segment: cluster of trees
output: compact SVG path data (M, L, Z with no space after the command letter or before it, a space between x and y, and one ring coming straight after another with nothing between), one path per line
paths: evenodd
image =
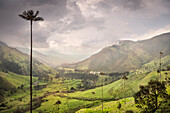
M0 65L1 72L2 71L7 73L9 71L13 72L17 74L23 74L23 70L22 70L20 65L17 63L13 61L5 60L7 59L2 59Z
M113 73L109 73L109 76L114 76L115 77L119 76L128 75L130 73L128 71L121 73L117 72Z
M42 81L40 80L44 81L49 82L47 81L52 81L53 79L53 77L51 77L45 74L46 75L38 76L38 80L39 80Z
M162 106L167 103L169 102L166 100L170 99L170 95L167 94L166 89L165 82L161 82L157 80L149 80L151 81L147 84L149 85L144 86L142 85L140 86L140 90L136 93L135 94L135 101L136 107L140 108L142 109L142 113L153 113L159 109L161 113L163 112L164 113L169 112L167 111L169 107L168 105L168 107Z
M34 88L36 90L40 90L47 87L45 86L47 85L35 85Z

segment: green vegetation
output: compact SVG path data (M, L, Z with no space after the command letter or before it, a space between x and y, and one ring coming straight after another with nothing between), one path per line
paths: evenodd
M67 112L74 113L72 112L83 113L101 113L102 109L102 84L104 84L103 89L103 109L104 113L116 113L120 112L131 113L135 113L142 112L142 109L136 107L135 100L133 97L135 93L140 91L141 88L138 86L144 85L148 85L149 80L155 80L166 81L166 88L167 94L170 94L169 80L170 76L169 63L170 65L170 57L168 49L163 49L162 64L161 78L160 75L160 71L158 74L159 62L159 54L156 50L148 48L153 48L158 49L155 44L151 45L154 41L157 45L159 40L160 42L160 37L148 40L136 42L128 41L123 41L118 47L118 45L106 48L99 53L86 60L87 62L78 63L76 69L70 68L59 68L55 70L46 65L45 65L34 59L33 70L34 75L33 80L33 113L43 113L50 112L50 113L59 111L64 113ZM0 66L0 113L8 113L15 112L13 113L25 112L29 113L30 98L29 91L29 67L28 69L29 60L27 55L20 52L13 48L11 48L4 44L0 44ZM168 98L166 102L162 99L158 98L158 102L162 101L161 108L168 108L170 103ZM165 43L165 48L168 48L166 43L170 39L165 37L161 41L159 47L164 48L161 44ZM96 71L91 71L86 69L88 68L99 69ZM101 71L102 69L106 72L105 75L101 75ZM162 112L161 109L157 109L156 113ZM98 61L95 60L96 55L98 57ZM125 80L121 79L124 75ZM116 60L119 56L120 60ZM113 58L113 61L108 60ZM109 67L104 67L105 64ZM104 63L103 64L99 66L100 63ZM147 47L143 47L144 44ZM105 60L105 56L108 56ZM120 70L116 68L120 68L121 72ZM124 56L128 58L122 57ZM113 68L115 71L114 73ZM128 70L129 72L125 71Z
M160 82L157 80L151 80L147 83L149 84L145 86L141 85L140 88L140 90L136 93L135 94L135 101L136 107L141 108L143 113L148 112L148 113L152 113L154 112L161 107L162 103L164 103L169 98L167 93L166 92L165 82ZM166 110L163 111L166 112Z
M59 100L61 101L60 108L60 112L73 111L73 112L77 111L81 109L80 111L89 112L101 112L101 99L102 91L101 87L96 87L96 88L84 91L77 91L80 89L76 87L80 84L83 86L83 83L79 80L70 79L62 77L58 78L55 78L54 77L52 81L42 81L44 80L39 81L39 85L45 85L45 87L39 90L34 89L33 93L34 97L32 98L36 98L39 99L33 102L40 103L36 105L40 105L32 112L37 113L41 111L44 112L53 112L57 109L57 105L53 105ZM106 85L103 87L104 91L103 90L104 96L104 112L109 111L109 112L114 111L118 111L117 107L119 102L121 103L121 107L120 112L128 110L132 110L135 112L139 111L141 109L136 108L134 104L134 100L135 99L131 98L135 92L139 90L138 86L141 85L146 85L148 81L149 80L158 77L156 71L146 74L148 73L140 73L136 75L136 73L140 70L136 71L129 72L131 73L127 76L128 80L126 81L127 87L125 88L126 90L126 97L130 97L126 99L126 106L124 103L124 99L120 99L124 97L123 84L123 80L121 79L110 84ZM25 86L24 86L23 90L21 89L16 88L16 93L14 93L9 97L5 97L5 101L3 103L9 102L8 103L6 108L2 107L8 111L17 109L17 105L23 106L22 107L22 109L27 109L27 108L29 101L29 93L27 85ZM28 82L29 77L27 76L23 76L12 73L5 73L1 72L2 77L3 77L7 80L11 80L16 79L19 81L12 85L16 87L17 87L23 84L24 83L28 83L29 81ZM168 77L170 75L170 71L163 71L162 74L162 80L164 80L166 75L165 73L168 73ZM38 77L34 77L34 82L38 81ZM7 107L9 108L11 105L13 107L8 110ZM71 90L72 86L75 90ZM168 88L168 92L170 92L169 87ZM93 95L92 92L96 92ZM84 108L89 108L87 109L82 109ZM20 81L23 80L23 82ZM68 108L69 105L69 110Z
M126 104L125 104L123 99L117 100L119 101L105 102L103 106L104 106L104 113L117 113L121 112L120 113L124 112L128 110L133 110L133 112L137 113L141 110L137 108L136 109L134 102L134 98L133 97L127 98L126 99ZM102 105L99 105L99 106L86 109L82 109L76 112L77 113L101 113L101 109ZM119 102L121 104L121 108L119 109L116 107L119 106Z
M0 71L7 72L9 71L17 74L24 75L28 76L29 74L29 59L28 55L22 53L17 50L17 49L9 47L9 46L0 44ZM33 60L33 76L49 76L50 74L54 75L58 72L48 66L34 59Z
M163 34L152 38L148 40L139 41L135 42L131 41L120 41L120 44L118 45L114 45L103 49L98 53L83 61L75 64L65 66L68 67L69 67L77 69L86 69L95 71L110 72L123 72L141 68L143 64L145 64L155 59L158 59L159 57L159 51L161 51L164 53L163 56L166 56L170 54L170 48L169 44L170 40L170 33L166 33L168 34Z

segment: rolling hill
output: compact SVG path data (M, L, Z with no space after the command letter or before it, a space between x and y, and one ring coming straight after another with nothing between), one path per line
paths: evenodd
M28 55L21 52L14 48L10 47L6 44L2 42L0 42L0 71L7 72L9 71L17 74L24 75L29 75L29 57ZM49 74L54 74L55 76L56 72L53 68L52 68L47 65L44 64L40 62L35 59L33 59L33 76L45 76Z
M167 33L156 36L150 39L138 41L136 42L127 40L121 41L120 40L119 44L110 46L103 49L98 53L94 55L93 55L89 58L75 64L71 64L66 66L67 67L81 69L86 69L95 71L112 72L122 72L129 71L135 69L141 68L142 65L151 61L152 60L159 58L159 53L161 50L164 54L161 56L165 56L170 54L170 33Z

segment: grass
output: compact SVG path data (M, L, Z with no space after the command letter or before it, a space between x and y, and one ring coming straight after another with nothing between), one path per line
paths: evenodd
M43 111L52 113L50 112L56 112L57 110L57 105L53 105L57 102L56 101L60 100L61 102L60 106L59 104L60 110L60 112L63 113L68 111L68 105L69 107L69 111L71 111L75 109L79 109L85 106L85 104L88 104L93 102L87 101L72 99L67 100L67 98L63 98L59 97L58 96L54 94L55 95L51 95L43 99L47 100L49 100L41 104L41 107L40 107L33 111L35 112L32 113L38 113L38 111Z
M134 93L135 92L139 90L139 85L145 85L152 79L156 79L158 77L156 71L155 71L153 72L152 72L148 74L144 73L136 75L130 75L128 76L128 80L126 82L126 86L125 88L127 97L128 96L132 96ZM123 80L121 79L119 80L114 82L110 84L103 86L104 92L103 91L104 97L104 99L111 98L120 98L124 97L123 92L124 94ZM102 91L102 87L96 87L98 88L88 90L86 91L79 91L74 93L70 93L69 96L70 98L74 98L74 97L82 99L80 98L92 98L90 99L94 98L94 95L93 97L92 92L95 92L95 98L101 99ZM167 72L169 76L170 75L170 71L163 71L162 74L162 80L165 80L165 75L166 77L165 73Z
M132 110L136 113L137 113L141 110L137 108L136 109L134 102L134 98L132 97L128 98L126 98L126 104L124 103L124 99L121 99L117 101L107 102L103 104L103 112L105 113L109 113L107 112L112 113L116 113L120 112L121 113L126 111L127 110ZM92 108L87 108L89 109L85 108L87 109L82 109L76 112L77 113L101 113L102 111L102 105L99 105L99 106ZM121 108L120 111L117 107L119 104L120 102L121 104Z
M33 111L34 113L38 113L39 111L48 112L56 112L57 108L56 107L55 102L59 100L62 102L60 106L60 112L67 112L68 110L68 103L70 112L74 112L77 111L77 113L90 113L94 112L97 113L101 113L101 105L102 87L98 87L84 91L78 91L71 93L67 94L63 92L71 88L72 87L76 88L78 84L82 84L81 80L63 78L55 79L55 78L51 81L47 82L39 81L40 86L41 85L47 85L47 87L41 90L34 90L33 93L33 97L38 97L42 96L46 93L59 91L60 92L50 94L44 97L43 100L45 100L41 105L41 106ZM150 79L159 79L159 76L156 71L151 72L149 73L145 70L143 68L137 70L131 71L129 75L127 76L128 78L125 89L126 93L126 97L130 97L126 99L127 102L125 106L123 99L124 95L124 93L123 80L121 79L114 82L110 84L103 86L104 91L103 92L105 101L104 102L104 112L109 112L114 113L119 112L117 108L119 101L122 105L120 112L124 112L127 110L134 110L132 111L137 112L140 110L135 107L134 103L134 99L131 97L135 92L139 90L139 85L146 85ZM1 113L7 113L12 111L12 110L17 108L17 106L21 106L25 107L28 106L29 100L29 76L23 76L15 74L10 72L6 73L0 72L0 77L4 78L15 87L21 86L23 84L27 84L24 86L24 90L18 89L17 88L17 93L15 93L9 97L5 97L5 102L8 102L7 106L12 106L12 109L6 110L5 110ZM165 73L168 73L168 77L170 77L170 71L161 71L162 77L160 78L164 81L166 76ZM32 78L34 82L38 80L37 76ZM170 93L170 87L167 87L167 91L169 95ZM95 106L93 106L93 101L94 99ZM18 100L23 97L22 101ZM102 77L101 78L100 76L99 81L101 81ZM93 95L92 92L96 92ZM53 77L53 75L50 76ZM106 78L105 76L104 79Z
M15 87L18 88L16 87L23 85L21 84L25 85L24 84L28 87L29 81L29 76L24 76L20 75L10 72L6 73L2 72L0 72L0 76L4 78L9 82ZM34 82L38 80L37 77L33 77L33 82Z

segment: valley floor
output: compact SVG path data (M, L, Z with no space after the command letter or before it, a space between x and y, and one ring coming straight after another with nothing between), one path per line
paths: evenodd
M32 113L54 113L58 111L58 107L60 113L65 113L67 112L72 113L76 112L77 113L101 113L102 109L102 102L101 104L102 96L102 87L96 87L96 88L83 91L79 91L67 92L67 88L75 87L79 84L81 84L81 80L77 80L69 79L71 80L60 78L62 79L55 79L51 82L49 82L48 85L40 90L34 90L33 94L34 96L34 102L35 108ZM141 85L146 85L150 79L155 79L159 77L155 71L148 73L141 73L133 75L135 73L130 73L132 74L128 75L128 79L126 82L126 86L125 91L123 85L123 80L121 79L110 84L103 86L103 98L104 102L103 107L103 112L108 113L113 113L124 112L128 110L134 110L132 111L136 113L141 111L139 109L135 107L134 99L135 98L131 97L135 92L139 90L138 86ZM29 113L28 109L29 99L29 89L27 85L22 89L17 89L17 93L11 94L11 96L6 96L5 101L6 106L2 108L2 102L0 109L1 109L1 113L10 113L15 110L20 106L19 109L27 109L27 112ZM18 75L11 73L6 74L6 73L1 72L2 76L7 79L9 77L12 81L12 77L17 78L19 79L20 75ZM163 71L162 74L162 80L165 80L166 75L164 74L168 72L168 77L170 77L170 71ZM29 81L23 81L23 83L13 83L17 86L19 86ZM169 95L170 93L170 87L168 84L167 86L167 91ZM61 104L57 105L54 104L59 100L60 102L61 100ZM43 85L48 84L44 82L41 82L38 84ZM121 105L121 109L116 108L119 104L120 103ZM123 98L125 93L126 99L126 104ZM36 83L37 79L35 76L34 80ZM92 92L96 92L93 95ZM21 78L24 80L25 76L24 78Z

